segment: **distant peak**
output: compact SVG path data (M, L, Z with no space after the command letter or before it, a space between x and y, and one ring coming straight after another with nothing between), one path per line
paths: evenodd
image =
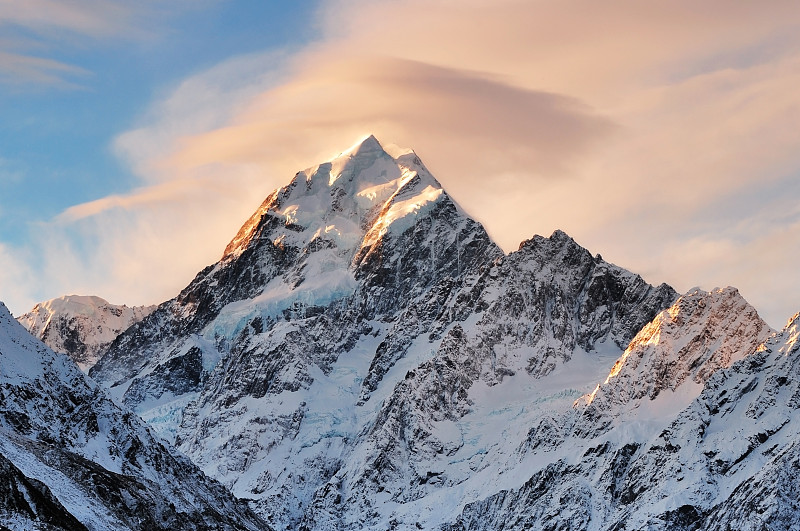
M556 229L549 238L540 235L536 235L532 238L521 242L518 251L525 249L533 250L536 249L546 249L555 250L564 248L577 249L588 252L566 233L561 230Z
M64 295L55 299L53 299L49 302L59 301L68 304L75 304L91 306L109 305L110 303L106 300L98 296L90 295L81 295L73 294L71 295Z
M574 241L569 235L560 229L556 229L550 237L551 240L556 241Z

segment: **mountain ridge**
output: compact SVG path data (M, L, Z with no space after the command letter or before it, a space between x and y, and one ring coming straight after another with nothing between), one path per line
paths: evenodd
M561 231L527 240L514 253L504 254L483 229L453 201L412 150L387 151L371 136L348 152L296 174L288 185L273 192L230 242L219 262L204 269L179 296L121 335L90 373L195 461L274 525L345 528L388 525L391 516L375 505L374 491L393 492L386 502L427 503L471 476L468 468L447 475L437 471L441 448L463 455L475 449L437 431L442 422L458 425L476 414L485 423L478 395L484 389L539 388L550 375L586 361L597 371L609 356L598 351L619 353L640 328L678 296L669 286L652 287L637 276L594 256ZM465 455L486 470L502 467L508 452L491 436L493 450L485 457ZM443 394L451 398L430 402L418 397ZM401 426L414 426L412 436Z
M17 529L193 529L199 527L210 529L264 529L266 525L217 483L205 477L188 459L162 444L138 417L118 408L95 383L88 379L65 354L57 354L29 334L0 303L0 419L0 466L8 472L0 486L0 498L9 501L0 508L0 521Z
M268 196L227 245L219 261L203 269L183 291L119 336L91 372L116 400L141 415L160 436L173 443L208 475L220 481L272 526L305 529L669 529L726 528L741 518L754 528L792 521L791 497L771 494L769 471L792 477L797 455L790 422L799 400L793 375L797 317L781 332L773 331L735 289L691 290L680 297L669 285L651 286L639 276L590 253L561 230L524 240L516 251L504 254L481 226L461 209L411 150L385 148L371 135L330 161L310 167ZM742 507L753 507L753 514L741 516Z

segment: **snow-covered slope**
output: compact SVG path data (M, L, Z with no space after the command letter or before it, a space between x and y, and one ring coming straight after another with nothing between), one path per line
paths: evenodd
M706 380L719 369L730 365L755 351L773 331L759 316L755 309L744 300L735 288L729 287L708 292L696 289L680 298L672 307L662 312L639 332L616 363L603 383L575 404L581 414L574 429L575 433L585 437L600 435L619 419L628 424L636 417L647 419L674 416L698 396Z
M117 407L95 383L85 377L71 360L62 354L57 354L26 332L0 302L0 468L3 472L0 484L0 524L10 529L81 529L100 530L123 529L263 529L267 526L217 483L207 478L186 458L164 446L138 417Z
M55 351L68 354L84 372L93 366L113 340L122 332L145 317L154 310L156 306L143 306L129 307L125 305L114 305L99 297L89 296L68 295L37 304L31 311L17 318L28 331Z
M780 333L773 333L733 288L708 293L696 290L687 294L643 329L596 390L575 403L573 412L542 421L531 429L515 465L526 472L518 484L468 504L449 529L587 529L598 530L791 529L799 521L796 501L798 449L796 443L800 430L796 425L800 380L793 376L798 370L797 317Z
M517 251L505 257L480 225L461 210L412 151L383 148L372 136L332 161L298 173L289 185L273 193L231 241L219 262L203 270L183 292L121 335L90 373L210 474L224 483L277 526L332 529L421 525L428 528L455 518L466 501L496 492L498 482L486 480L505 470L532 423L546 412L568 410L576 398L591 391L639 330L678 296L669 286L652 287L637 276L594 256L562 232L525 241ZM501 482L515 482L509 474Z

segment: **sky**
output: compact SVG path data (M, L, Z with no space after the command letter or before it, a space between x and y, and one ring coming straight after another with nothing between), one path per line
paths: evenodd
M118 304L153 304L174 297L203 267L218 260L227 242L270 191L287 183L297 171L327 160L370 133L384 143L413 148L453 198L509 253L525 239L563 229L585 248L656 283L667 282L681 292L733 285L775 329L800 309L800 92L800 8L795 1L483 0L326 0L286 2L190 0L128 2L121 0L0 0L0 297L17 316L37 302L72 293L98 295Z

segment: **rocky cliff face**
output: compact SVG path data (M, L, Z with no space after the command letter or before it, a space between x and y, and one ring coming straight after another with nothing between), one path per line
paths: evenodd
M437 520L420 519L420 514L431 516L468 492L484 489L489 475L495 480L505 472L509 455L525 436L516 427L531 422L578 391L564 383L586 388L591 372L611 361L608 356L631 338L631 328L636 329L676 297L669 286L651 287L639 277L593 256L561 231L548 238L537 237L523 244L518 251L486 265L450 296L434 321L423 326L405 312L384 341L373 357L366 381L385 352L397 352L402 370L384 390L381 406L355 445L351 459L316 495L308 527L337 526L341 528L383 525L381 511L375 508L375 491L384 492L386 501L406 506L392 517L397 521L429 527ZM411 338L394 347L395 338ZM375 520L361 520L372 513Z
M267 527L244 504L236 500L218 483L204 476L189 460L162 444L138 417L120 409L63 354L57 354L27 333L0 303L0 469L4 470L0 488L0 523L10 529L263 529Z
M115 338L132 325L140 321L155 309L155 306L139 306L131 307L111 304L99 297L89 296L68 295L37 304L31 311L16 319L33 335L42 341L55 351L65 353L73 359L84 372L88 371L97 361Z
M576 402L573 412L532 429L519 455L518 465L528 470L521 484L468 504L448 529L655 529L684 530L707 529L790 529L798 514L792 495L797 481L797 433L790 420L796 417L798 382L792 376L797 370L797 316L779 333L773 333L733 288L710 292L692 291L645 327L614 366L608 377L593 393Z
M178 296L121 335L90 373L212 476L223 482L277 527L336 528L435 526L457 517L465 501L515 481L508 465L537 419L569 408L576 398L590 392L637 332L678 296L669 286L652 287L637 276L590 254L561 231L524 242L517 251L505 257L482 228L449 197L413 152L383 148L372 136L339 158L297 174L290 184L271 195L228 245L220 262L207 268Z

